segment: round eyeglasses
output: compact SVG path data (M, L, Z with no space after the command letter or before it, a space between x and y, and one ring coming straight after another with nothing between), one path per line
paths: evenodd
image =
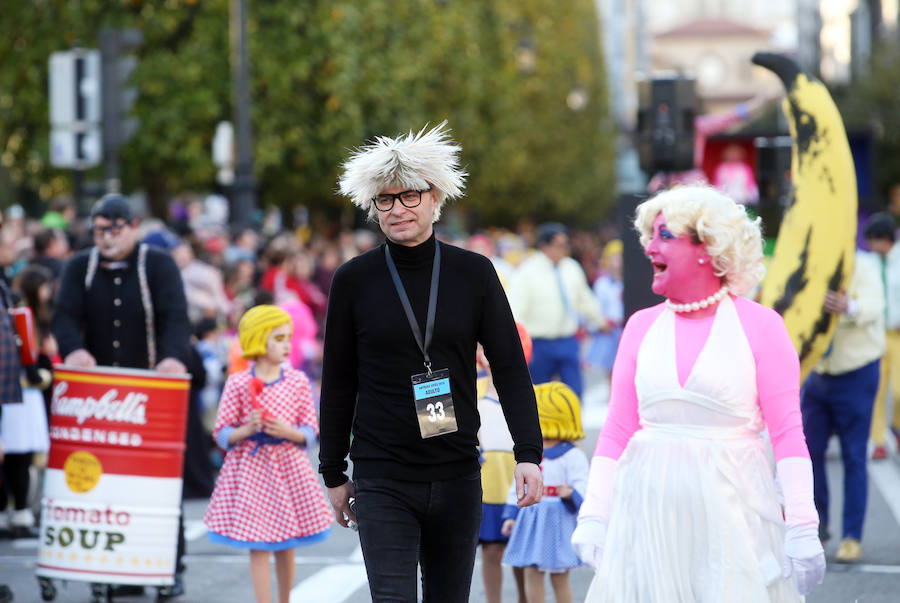
M126 223L119 223L106 226L95 225L91 227L92 234L96 238L102 238L108 234L113 237L117 237L127 225Z
M399 199L402 205L407 208L413 208L421 204L421 194L432 190L431 186L429 188L420 190L406 190L399 193L383 193L375 196L373 199L376 209L383 212L387 212L393 209L395 201Z

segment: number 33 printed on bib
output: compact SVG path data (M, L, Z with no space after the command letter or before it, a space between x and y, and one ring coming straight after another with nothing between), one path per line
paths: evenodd
M418 374L411 377L417 415L422 439L455 432L458 428L450 388L449 369L442 369L427 373Z

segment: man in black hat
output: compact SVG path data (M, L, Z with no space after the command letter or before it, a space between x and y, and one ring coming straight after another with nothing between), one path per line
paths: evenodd
M66 364L90 368L95 365L152 369L166 373L185 373L185 360L188 352L190 331L183 286L178 268L172 258L164 251L138 244L137 222L126 199L119 195L105 195L94 207L91 215L94 246L75 255L64 267L51 328Z
M126 198L117 194L107 194L95 204L91 213L91 228L94 246L79 252L70 259L63 269L51 326L65 364L80 367L107 366L149 369L172 374L185 374L190 345L190 327L183 284L176 263L165 251L145 244L138 244L137 221ZM180 526L175 585L166 592L172 595L182 594L183 529Z

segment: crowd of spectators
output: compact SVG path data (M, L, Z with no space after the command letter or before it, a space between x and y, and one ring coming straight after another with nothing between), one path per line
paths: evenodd
M221 390L227 375L244 367L236 334L239 317L249 308L260 303L275 303L290 313L294 324L291 363L308 374L317 398L321 361L323 329L332 274L343 262L378 245L383 237L375 226L352 229L329 229L330 237L305 226L295 229L281 228L276 221L264 220L261 228L234 229L227 223L227 203L222 197L181 197L172 200L167 219L145 218L140 225L140 239L170 252L181 272L193 331L193 342L205 364L207 385L200 397L200 412L207 430L211 431ZM55 295L59 277L66 260L76 251L92 244L88 221L77 216L72 200L64 198L53 201L41 217L30 217L18 206L6 207L0 238L0 265L18 303L31 306L35 314L38 343L47 366L61 361L49 328L53 305L66 303ZM517 265L534 250L535 228L526 224L516 232L500 228L487 228L471 234L451 234L437 229L438 238L492 257L502 282L507 285ZM579 260L591 284L601 275L601 259L605 244L617 235L612 228L589 231L572 231L572 256ZM34 451L38 471L44 462L40 451ZM210 453L216 462L218 452L210 438Z

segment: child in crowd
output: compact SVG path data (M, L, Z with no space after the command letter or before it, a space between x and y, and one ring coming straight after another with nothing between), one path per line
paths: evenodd
M479 366L478 407L481 423L479 438L483 461L481 474L483 492L482 521L479 533L479 542L482 546L482 572L487 603L502 603L502 559L509 536L502 533L502 516L509 489L514 480L515 460L513 449L513 441L507 426L497 392L492 381L488 362L479 345L477 353L477 362ZM516 323L527 364L531 357L532 341L524 326ZM521 567L514 567L513 571L519 596L518 603L525 603L524 573Z
M530 603L542 603L545 599L544 574L549 572L556 603L572 603L572 593L567 572L581 564L570 542L588 479L589 465L587 456L573 443L584 438L579 398L569 387L560 382L550 382L534 386L543 438L544 456L541 465L544 482L543 496L540 503L517 510L515 484L511 486L504 511L503 533L510 537L502 563L516 567L524 567L526 600Z
M204 519L211 541L250 550L250 571L257 602L269 603L271 599L269 553L274 551L279 603L288 603L294 576L294 547L325 540L333 517L305 450L317 437L317 422L308 379L303 372L292 369L286 362L290 354L292 324L288 314L275 306L261 305L248 310L241 319L238 328L243 357L255 362L251 367L229 377L223 391L213 435L219 445L228 451Z
M593 291L609 326L608 330L594 334L586 358L588 364L603 370L605 377L609 379L621 335L624 318L623 292L624 288L622 273L623 267L623 242L618 239L613 239L604 246L599 263L600 273L593 285Z
M39 265L31 265L21 272L14 282L25 304L32 312L37 362L29 362L21 376L22 392L22 404L8 404L0 421L0 436L6 457L0 463L0 527L5 524L8 499L12 497L14 506L10 511L8 523L13 538L35 537L35 519L29 494L34 492L35 479L46 464L46 454L49 448L48 424L44 392L49 392L52 381L52 364L50 356L55 354L55 342L49 332L49 319L53 277L49 269Z

